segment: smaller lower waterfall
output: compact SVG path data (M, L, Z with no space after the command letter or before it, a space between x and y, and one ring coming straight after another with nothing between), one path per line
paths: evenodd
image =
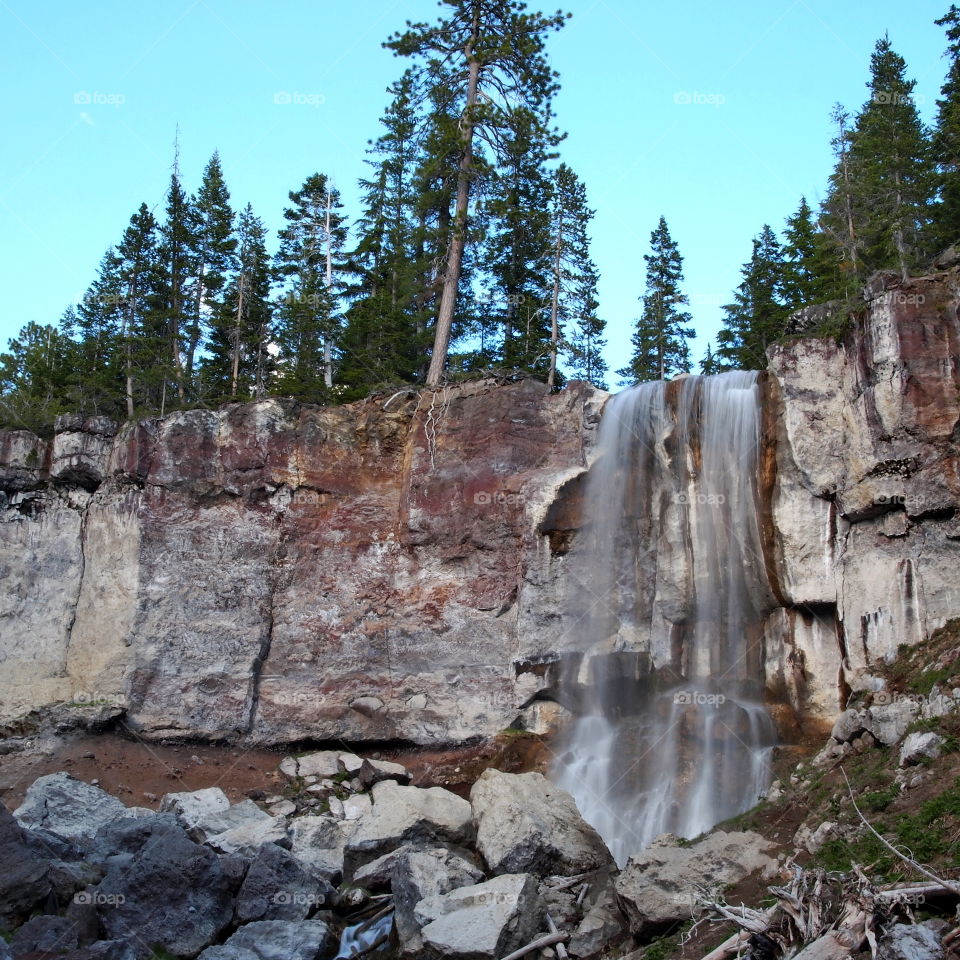
M553 771L557 781L574 795L584 816L598 829L620 864L665 831L690 838L751 806L767 786L775 729L763 701L763 668L759 628L770 601L758 520L757 473L759 440L758 387L755 373L731 373L710 377L689 377L670 388L663 382L639 385L611 398L601 420L598 458L587 479L582 535L567 559L577 590L568 616L585 656L571 701L577 716Z

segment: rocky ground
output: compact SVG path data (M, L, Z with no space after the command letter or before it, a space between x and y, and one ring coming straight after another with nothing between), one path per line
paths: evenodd
M185 745L137 744L114 734L36 733L3 741L0 884L0 960L161 960L172 957L207 960L324 960L355 955L500 960L529 948L522 956L645 960L794 956L808 960L858 955L873 935L879 960L933 960L957 956L960 861L960 622L954 622L885 668L885 690L851 700L822 749L798 763L795 752L783 749L769 797L751 811L692 842L665 836L618 871L601 839L581 818L570 797L536 772L510 773L542 764L547 748L538 738L514 736L459 750L387 751L364 757L341 749L290 754ZM894 854L869 827L900 851ZM730 946L740 926L748 931Z

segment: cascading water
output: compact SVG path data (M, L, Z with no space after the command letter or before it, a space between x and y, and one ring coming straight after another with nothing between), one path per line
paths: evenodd
M632 388L610 399L599 427L599 456L586 481L583 530L566 562L577 588L568 615L585 657L568 699L577 716L553 775L574 796L585 817L599 830L620 865L663 832L690 838L751 806L767 786L775 730L763 701L763 667L759 629L770 602L762 551L757 496L759 413L757 374L736 372L710 377L689 377L671 386L661 381Z

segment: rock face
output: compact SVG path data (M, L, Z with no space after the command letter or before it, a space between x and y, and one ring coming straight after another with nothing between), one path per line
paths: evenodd
M846 689L873 689L872 664L893 657L900 644L914 644L960 612L955 572L960 556L960 480L956 443L960 433L960 325L957 312L958 272L906 281L880 274L865 290L865 320L840 344L831 339L797 341L771 347L767 401L773 444L768 532L781 608L771 616L767 631L768 682L781 685L798 706L827 719L841 707Z
M563 719L562 711L544 708L564 670L579 670L576 632L563 621L566 599L577 591L563 564L580 525L580 501L605 393L577 383L554 395L530 380L498 385L488 379L388 403L382 397L329 410L280 400L177 413L119 427L99 418L63 417L51 444L20 430L0 435L0 723L54 703L68 711L95 704L126 712L125 722L146 738L189 737L263 742L404 740L420 744L450 743L497 733L519 717L542 730ZM866 288L863 317L844 339L795 339L772 346L762 385L764 411L761 516L769 591L755 599L768 698L793 706L794 714L828 729L851 691L877 689L873 666L960 613L955 571L960 557L960 321L960 267L906 282L880 274ZM672 510L654 564L642 565L637 622L621 625L615 657L629 658L638 675L672 664L692 600L683 529ZM657 455L673 457L678 437L665 436Z
M581 383L555 395L530 379L502 386L484 380L385 407L384 398L327 410L280 400L181 413L123 426L113 438L110 423L65 417L51 446L22 431L0 433L0 657L0 721L52 703L108 702L125 708L130 725L146 737L189 736L270 741L325 739L449 742L497 732L510 724L527 698L513 670L520 608L528 606L526 572L543 547L537 528L558 487L585 469L588 444L606 394Z

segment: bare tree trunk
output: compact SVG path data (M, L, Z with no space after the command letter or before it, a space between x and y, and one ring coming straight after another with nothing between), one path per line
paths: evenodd
M244 288L245 274L241 272L238 285L238 301L232 348L232 364L231 397L235 397L237 393L240 355L240 347L242 320L244 305Z
M547 381L547 386L552 388L555 383L559 334L559 303L561 272L562 242L563 219L561 213L557 228L556 250L554 264L554 273L551 306L551 341L550 366Z
M332 251L331 216L332 194L328 184L326 195L325 231L326 235L326 284L332 311ZM324 334L324 381L327 388L331 388L333 383L332 356L332 346L329 328Z
M473 33L464 50L468 63L468 82L466 104L461 124L462 130L463 151L458 173L455 218L441 300L436 327L433 351L426 381L427 386L436 387L443 377L449 346L453 318L457 297L469 212L469 203L473 164L474 109L477 102L480 68L480 62L472 56L479 29L479 19L475 14Z

